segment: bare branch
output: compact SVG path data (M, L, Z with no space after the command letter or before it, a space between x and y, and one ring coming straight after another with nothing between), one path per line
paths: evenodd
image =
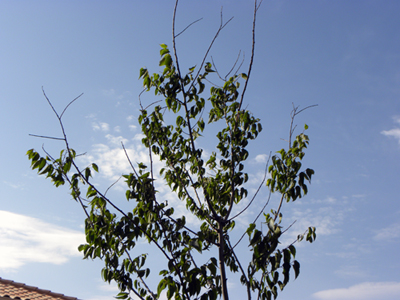
M235 67L240 57L241 51L240 49L238 55L238 56L230 71L226 74L225 79L226 81L226 79L233 70ZM243 62L243 61L242 61L241 65L240 64L239 69L242 64Z
M60 118L57 112L47 96L44 90L43 85L42 87L42 91L48 103L59 120L60 120Z
M60 120L61 119L63 115L70 105L78 99L84 94L82 93L74 99L69 103L68 104L64 109L60 116Z
M294 131L297 126L296 124L293 128L293 126L294 120L296 116L305 110L310 108L318 106L317 104L308 106L304 108L299 111L297 111L299 107L300 106L295 107L293 102L292 104L293 108L291 112L291 121L289 133L289 139L288 144L289 142L289 149L291 146L291 142Z
M130 165L136 176L137 177L139 177L138 173L137 173L135 168L132 163L125 147L122 141L121 143L122 147L125 153L125 155Z
M229 75L233 70L237 64L238 61L240 57L241 51L240 49L239 52L239 53L237 58L231 69L229 71L222 79L222 77L218 70L215 62L214 61L212 55L211 58L212 64L218 76L222 81L226 82L226 80ZM243 60L242 62L238 68L239 70L240 68L243 63ZM216 85L210 82L212 84L216 86L218 85ZM235 73L236 76L236 74L238 70ZM208 81L207 78L206 80Z
M289 230L296 222L298 220L293 221L283 232L282 230L281 234L282 234Z
M282 194L279 204L278 208L275 213L274 222L275 222L278 216L282 206L284 197L284 194Z
M241 68L245 60L245 54L243 54L243 58L242 61L238 67L234 74L234 76L237 75L237 74Z
M120 176L117 180L108 187L105 192L104 195L106 195L109 190L116 184L118 183L118 181L123 177Z
M219 28L216 33L207 50L203 58L202 62L194 79L189 89L189 91L192 86L194 82L195 83L204 65L205 61L208 56L208 54L210 51L215 41L224 27L234 18L232 16L228 21L223 24L222 12L222 8L221 11L221 23Z
M214 61L212 55L211 58L212 64L219 78L223 81L225 81L225 79L221 77L221 76L218 70L215 62Z
M176 38L184 32L191 26L196 23L202 20L204 18L201 18L197 20L192 22L193 23L191 23L179 33L178 34L174 36Z
M255 37L256 19L257 11L259 8L262 2L262 0L257 6L257 1L255 1L254 6L253 22L252 35L252 48L251 55L248 72L247 71L247 76L241 97L240 103L239 105L239 109L240 111L244 98L244 97L247 87L251 73L254 59L255 45Z
M59 140L64 140L62 141L66 140L63 138L59 138L55 137L45 136L39 135L29 134L29 136L37 137L42 138L50 139Z

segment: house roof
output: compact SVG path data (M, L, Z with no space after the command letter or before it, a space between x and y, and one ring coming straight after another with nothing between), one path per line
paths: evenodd
M22 283L18 283L11 280L7 280L0 277L0 299L8 299L31 300L79 300L78 298L66 296L62 294L56 293L46 290L40 289L36 287L26 285Z

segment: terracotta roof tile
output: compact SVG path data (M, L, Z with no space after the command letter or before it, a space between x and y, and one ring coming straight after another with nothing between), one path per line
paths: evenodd
M39 289L38 287L28 286L22 283L18 283L13 281L0 278L0 297L11 298L9 299L32 300L80 300L74 297L69 297L62 294L52 292L48 290Z

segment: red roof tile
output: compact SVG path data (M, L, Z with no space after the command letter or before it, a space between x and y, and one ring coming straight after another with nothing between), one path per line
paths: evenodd
M28 286L22 283L18 283L13 281L0 278L0 297L8 298L12 299L29 300L78 300L78 298L65 296L62 294L52 292L48 290L39 289L38 287Z

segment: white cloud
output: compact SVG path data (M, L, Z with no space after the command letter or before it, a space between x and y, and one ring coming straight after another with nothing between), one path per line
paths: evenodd
M268 159L268 155L266 154L259 154L261 155L257 155L254 160L256 164L257 163L266 163Z
M67 229L47 223L35 218L0 210L0 270L11 270L16 269L30 262L40 262L58 264L62 264L68 261L71 256L81 256L77 248L81 244L85 242L84 234L78 231Z
M129 129L132 131L136 130L137 128L137 126L135 125L129 125Z
M103 292L107 292L115 294L118 294L119 292L118 284L113 281L110 283L102 281L99 280L100 284L98 285L98 289L102 291Z
M336 299L345 300L375 300L377 299L394 300L400 299L400 282L366 282L359 284L355 285L348 288L334 289L321 291L314 294L313 295L314 298L324 300L338 300Z
M397 139L399 139L399 143L400 141L400 128L396 128L386 131L382 131L381 133L386 136L391 136Z
M86 118L95 120L96 118L96 114L92 113L91 113L84 118Z
M381 135L382 134L386 136L393 137L398 140L398 141L400 145L400 128L393 128L393 129L381 131ZM394 116L393 119L395 123L399 123L400 125L400 117L398 116Z
M95 296L95 297L87 299L88 300L115 300L115 297L113 296ZM134 297L133 299L135 299Z
M96 144L92 146L92 150L90 154L80 157L83 164L92 163L96 163L99 167L99 171L100 175L110 180L115 181L123 174L128 174L133 171L122 147L121 142L124 144L127 153L133 165L136 167L138 162L142 162L148 165L149 160L148 151L141 143L134 142L131 146L127 139L121 136L114 136L110 134L106 134L107 144ZM139 140L144 136L136 134L133 140ZM154 160L154 164L158 164L158 160ZM122 180L120 184L124 184Z
M104 131L104 132L109 131L109 124L102 122L97 122L99 123L93 122L92 125L92 129L95 131L99 130Z
M132 139L133 141L137 141L141 142L143 138L147 137L143 134L141 133L138 134L136 134Z
M115 132L120 132L121 131L120 126L115 126L114 129Z
M374 237L375 240L385 240L387 241L399 238L400 236L400 223L396 224L394 224L390 226L377 231Z
M92 163L96 163L99 167L100 174L114 181L118 179L122 174L126 174L130 172L130 168L129 163L125 154L122 148L111 148L107 145L103 144L97 144L93 146L92 155L86 155L85 157L81 157L86 161ZM136 162L134 153L131 149L127 149L128 154L133 161Z
M121 143L125 144L124 145L129 141L121 136L116 137L110 134L108 134L104 137L106 137L110 144L119 147L121 147Z

